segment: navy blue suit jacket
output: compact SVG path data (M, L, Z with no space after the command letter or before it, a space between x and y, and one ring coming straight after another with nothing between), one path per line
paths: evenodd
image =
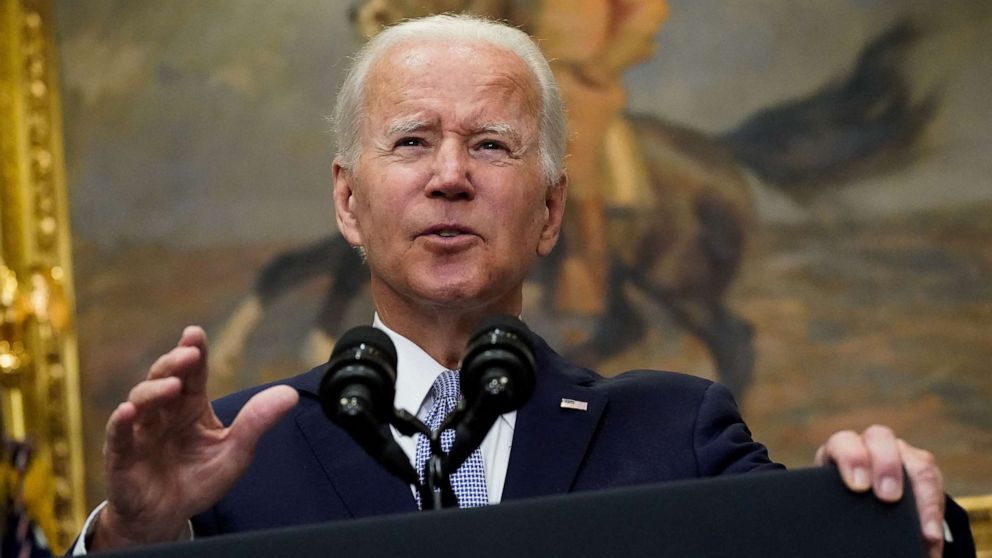
M634 371L609 379L569 363L538 339L536 348L537 380L534 396L517 413L503 500L781 468L769 460L765 447L752 440L727 389L708 380L668 372ZM317 393L325 365L280 383L295 387L301 395L299 404L260 440L255 457L246 473L217 505L193 519L197 536L416 511L416 505L409 486L386 472L343 431L328 421L321 411ZM263 387L233 394L214 403L221 420L228 425L246 401ZM586 411L560 408L563 397L589 403Z

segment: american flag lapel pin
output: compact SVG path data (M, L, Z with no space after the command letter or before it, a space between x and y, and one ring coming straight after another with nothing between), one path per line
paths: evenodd
M581 401L568 398L562 398L560 406L563 409L569 409L583 411L587 411L588 407L588 403L585 401Z

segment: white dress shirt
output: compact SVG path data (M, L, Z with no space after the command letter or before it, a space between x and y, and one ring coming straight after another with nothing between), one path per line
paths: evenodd
M398 358L396 389L394 406L414 414L421 420L425 420L433 404L431 388L437 377L447 369L413 342L385 326L376 313L373 326L385 332L394 343ZM498 504L501 500L512 442L516 411L500 415L480 446L487 485L489 504ZM95 526L94 520L106 503L102 502L89 516L83 526L82 533L73 549L73 556L87 555L86 540L91 534ZM393 435L414 466L416 454L416 438L403 436L393 428ZM186 540L194 537L191 525L188 534L180 540ZM411 484L411 493L416 493L416 488Z
M395 408L404 409L425 421L433 403L431 388L437 377L447 369L410 340L391 330L375 315L373 326L385 332L395 344L398 359L395 403ZM516 415L515 411L500 416L480 445L490 504L500 503L505 480L511 447ZM412 463L415 463L416 447L416 438L402 436L393 428L393 435Z

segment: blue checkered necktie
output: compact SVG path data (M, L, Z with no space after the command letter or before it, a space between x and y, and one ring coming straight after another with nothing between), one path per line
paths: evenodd
M489 502L485 474L480 448L476 449L450 477L451 485L461 508L486 506ZM435 381L432 387L433 402L425 423L432 431L436 431L447 416L456 406L460 397L458 371L444 371ZM425 465L431 455L429 439L422 434L417 434L416 466L421 482L424 482ZM450 451L455 435L454 430L448 429L441 434L441 444L445 452ZM416 496L419 509L421 505L419 491Z

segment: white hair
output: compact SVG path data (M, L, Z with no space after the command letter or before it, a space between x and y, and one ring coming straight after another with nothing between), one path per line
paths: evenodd
M358 159L364 113L364 96L370 69L393 46L408 41L425 41L460 40L484 42L516 54L527 66L533 75L540 95L539 134L538 154L544 178L549 185L557 183L564 171L564 159L567 141L567 130L563 104L559 89L546 59L532 39L524 32L504 24L474 16L445 14L406 21L386 29L370 40L355 56L338 94L333 120L337 140L339 161L346 168L352 168Z

